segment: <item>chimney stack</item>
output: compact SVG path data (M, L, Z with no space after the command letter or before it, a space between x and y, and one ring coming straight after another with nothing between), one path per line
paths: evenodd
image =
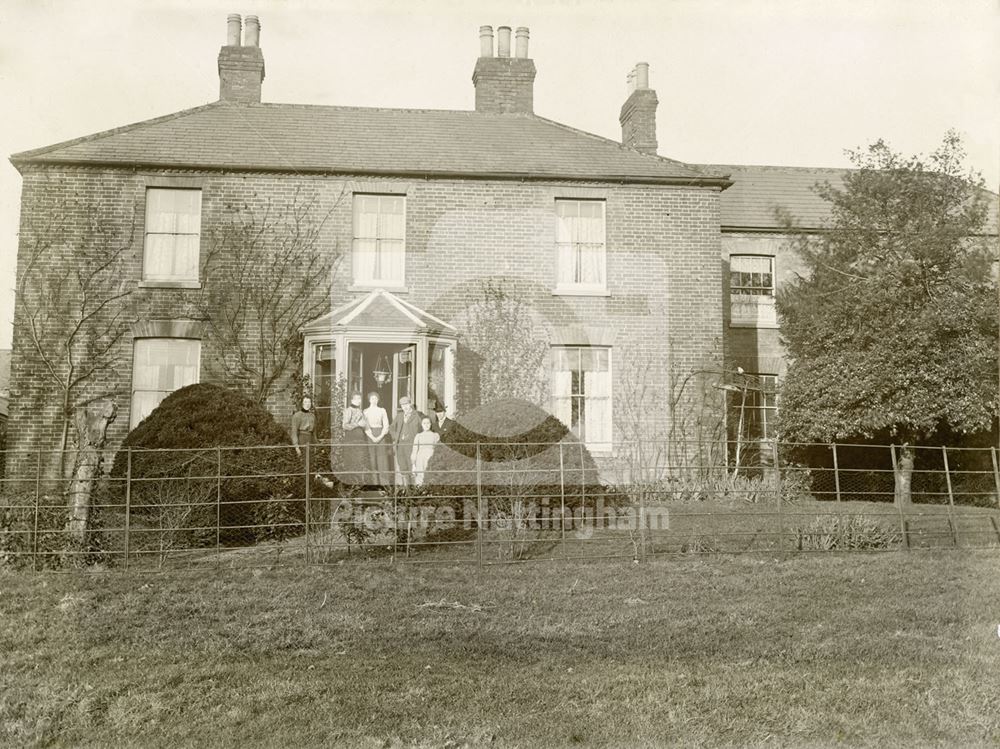
M257 16L247 16L241 44L241 17L237 14L230 14L227 19L227 34L226 45L221 48L218 59L218 68L220 79L220 101L244 104L261 103L261 85L264 78L264 61L262 52L259 46L260 24Z
M655 115L658 101L655 91L649 88L649 63L638 63L630 72L627 78L628 97L622 107L619 118L622 129L622 144L640 152L655 155L657 150Z
M516 31L515 56L511 57L511 29L508 25L497 28L497 51L495 57L493 47L493 30L491 26L480 26L480 56L476 64L472 78L475 89L475 108L477 112L496 114L512 113L533 114L533 83L536 71L533 61L528 56L529 28L519 26Z

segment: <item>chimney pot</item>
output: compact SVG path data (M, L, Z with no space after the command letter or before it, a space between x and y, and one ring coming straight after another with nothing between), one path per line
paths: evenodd
M251 47L259 47L260 25L258 17L254 15L248 15L245 20L245 29L244 46Z
M649 88L649 63L641 62L636 65L635 71L636 73L636 88L640 90L645 90Z
M479 34L481 48L480 51L480 57L493 57L493 47L494 39L492 26L484 25L480 27Z
M511 28L508 26L502 26L498 28L498 56L504 58L510 58Z
M240 46L241 42L241 35L242 27L241 16L238 14L229 14L227 20L227 39L226 46Z
M529 29L526 27L519 27L516 29L515 48L515 57L524 59L528 57Z

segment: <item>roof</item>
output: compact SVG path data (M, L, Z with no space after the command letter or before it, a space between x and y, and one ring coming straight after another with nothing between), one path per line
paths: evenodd
M611 140L587 133L532 114L490 114L471 111L394 109L284 104L236 104L219 102L11 156L14 166L31 163L87 164L236 170L527 178L554 178L729 185L724 176L658 156L640 153Z
M326 333L340 329L374 328L413 332L429 332L446 335L455 335L456 329L448 323L383 289L376 289L355 299L308 323L301 328L302 333Z
M789 212L800 227L806 229L822 229L830 215L830 205L815 192L816 184L828 183L835 188L843 188L843 179L848 169L834 168L734 165L703 165L706 170L730 174L733 184L722 193L720 200L720 221L723 228L730 230L773 230L778 228L775 209L780 207ZM998 195L984 190L990 203L985 232L991 235L997 234Z
M835 187L842 187L846 169L798 167L733 165L712 165L705 168L729 172L733 185L723 193L720 202L720 221L724 228L743 228L751 230L772 229L778 227L775 211L779 207L789 211L802 228L821 228L829 215L829 204L818 195L813 188L818 183L828 182Z

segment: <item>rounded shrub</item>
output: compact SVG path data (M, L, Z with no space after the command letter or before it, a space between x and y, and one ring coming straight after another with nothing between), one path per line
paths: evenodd
M237 392L212 384L195 384L173 392L127 436L116 455L109 484L122 494L126 473L131 477L131 516L133 549L150 553L222 543L232 545L270 538L280 538L301 533L304 515L303 496L304 483L303 466L291 446L288 434L263 407Z
M602 491L597 467L589 451L561 421L532 403L515 398L488 403L458 417L437 448L428 466L425 481L433 494L467 499L482 493L491 499L491 506L500 498L525 500L531 504L573 508L587 501L588 496L595 500Z

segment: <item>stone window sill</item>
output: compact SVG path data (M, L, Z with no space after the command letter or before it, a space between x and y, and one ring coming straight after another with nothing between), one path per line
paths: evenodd
M183 281L179 280L175 281L167 280L144 280L139 282L138 287L141 288L181 289L202 289L202 284L198 281Z
M611 297L611 292L606 289L564 286L557 286L552 291L552 296L578 296L601 297Z

